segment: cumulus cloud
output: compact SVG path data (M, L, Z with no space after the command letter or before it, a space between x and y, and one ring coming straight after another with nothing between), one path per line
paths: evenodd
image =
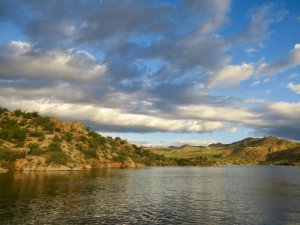
M217 74L213 75L210 81L210 83L208 87L211 88L217 86L230 86L238 84L242 81L245 80L249 79L254 73L254 66L251 64L244 63L240 65L228 65L221 69Z
M297 94L300 94L300 84L295 84L291 82L292 83L289 83L287 87Z
M150 131L153 130L157 131L182 132L196 132L200 133L207 132L212 132L220 129L223 127L223 123L218 121L203 121L199 120L169 119L138 114L131 114L123 112L119 109L97 107L92 105L70 104L59 102L54 102L48 99L32 100L11 99L12 101L7 102L7 98L0 97L0 104L12 109L19 108L26 109L30 111L37 111L44 114L56 116L58 115L63 118L70 118L95 123L99 126L103 125L103 127L114 127L119 128L123 126L128 129L132 128L133 129L138 128Z
M0 48L0 78L5 79L39 79L43 80L52 79L88 82L103 77L107 69L105 65L98 62L92 55L85 51L79 51L71 49L65 51L57 50L53 50L48 52L36 53L33 51L33 47L29 42L11 41L11 42Z

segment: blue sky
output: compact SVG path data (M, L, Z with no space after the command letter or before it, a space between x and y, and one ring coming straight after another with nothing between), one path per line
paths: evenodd
M73 121L80 120L105 135L120 136L140 145L179 145L184 144L205 145L215 142L229 143L250 136L276 135L283 138L300 140L300 12L300 5L291 0L281 1L244 1L240 0L166 1L127 0L93 1L16 1L0 0L0 105L13 110L19 108Z

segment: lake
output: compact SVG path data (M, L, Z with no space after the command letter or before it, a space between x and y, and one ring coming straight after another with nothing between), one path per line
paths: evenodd
M138 169L115 169L95 171L86 171L34 173L14 173L0 174L0 224L123 224L273 224L300 224L300 167L250 166L226 166L224 167L153 167Z

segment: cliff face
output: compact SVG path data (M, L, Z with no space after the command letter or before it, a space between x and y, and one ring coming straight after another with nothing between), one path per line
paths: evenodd
M99 168L124 168L139 167L147 165L163 165L168 164L168 160L162 156L154 154L140 147L135 146L120 138L105 137L87 128L80 122L63 122L56 118L45 117L33 112L23 112L17 109L14 113L0 107L0 166L2 172L8 169L15 170L33 170L37 171L60 170L75 170Z

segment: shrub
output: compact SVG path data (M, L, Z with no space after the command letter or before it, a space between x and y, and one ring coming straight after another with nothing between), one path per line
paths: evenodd
M62 139L68 142L71 142L73 138L73 134L69 132L65 134L64 134Z
M49 144L48 148L47 146L47 151L63 151L59 142L52 142L53 143Z
M75 145L77 150L82 151L84 150L83 145L80 143L76 143L76 145Z
M51 163L60 164L65 164L70 161L70 157L63 151L50 151L48 152L47 153L47 161Z
M38 138L43 137L45 137L44 133L40 131L30 131L29 134L29 136Z
M24 151L12 151L12 150L8 148L2 148L4 147L0 148L0 161L12 162L16 160L16 159L25 158L26 154Z
M29 144L29 154L32 155L36 155L36 156L44 154L43 153L43 151L38 144L34 143L30 143L32 144Z
M0 132L0 138L10 141L12 140L16 140L18 142L24 142L26 138L27 134L27 129L23 128L22 127L21 129L16 120L4 119L6 120L2 120L0 126L1 124L2 129Z
M0 107L0 114L4 114L2 113L8 112L8 109Z
M84 150L82 151L84 155L85 159L93 158L97 159L98 158L98 154L96 150L90 149L86 150Z
M35 123L40 126L42 126L45 131L54 132L55 130L55 124L54 126L53 122L51 122L49 117L37 116L35 119Z
M47 158L48 162L58 164L65 164L70 161L70 157L62 150L60 143L56 142L53 142L48 146L47 151Z
M82 142L85 143L89 140L88 139L86 136L82 135L80 135L77 140Z
M23 115L23 113L21 109L18 109L14 111L15 116L19 117L19 116Z
M61 142L61 138L57 135L56 134L53 138L53 142Z
M26 112L28 113L23 113L23 117L29 119L35 118L39 117L39 116L38 112Z
M117 154L119 155L114 156L114 160L118 162L124 162L128 159L129 155L129 152L125 150L120 150L120 152L119 150Z

